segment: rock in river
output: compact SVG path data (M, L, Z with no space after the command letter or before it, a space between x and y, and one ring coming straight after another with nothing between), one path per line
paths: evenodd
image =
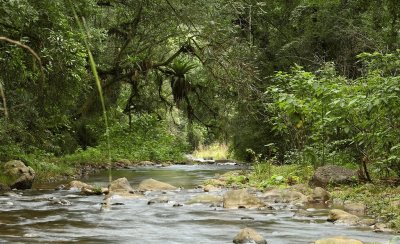
M359 217L357 217L357 216L344 211L339 209L332 209L329 213L328 221L336 223L342 223L352 225L357 224L359 221Z
M187 202L187 204L202 203L208 204L212 204L217 205L222 203L223 199L221 196L214 195L210 194L204 194L196 196Z
M241 208L258 208L265 207L266 205L262 200L255 196L251 194L245 189L241 189L239 190L235 190L229 191L223 195L223 207L226 208L234 209Z
M330 194L324 189L320 187L316 187L313 191L311 197L310 202L317 203L324 203L330 199Z
M80 181L74 180L70 182L67 186L68 189L73 190L81 190L83 188L93 190L94 188L94 186L90 185Z
M35 178L35 174L34 170L30 167L25 165L22 161L17 160L13 160L4 164L3 168L4 170L4 174L9 182L7 182L10 188L21 189L30 189L32 186L33 182Z
M364 243L358 240L352 239L345 237L329 237L331 238L326 238L315 241L314 244L362 244Z
M123 178L119 178L113 181L109 187L110 193L113 195L117 195L126 198L138 198L143 196L139 194L136 194L135 190L132 188L128 180L124 177Z
M147 180L143 180L139 185L138 189L141 191L149 191L166 190L175 190L178 188L167 183L162 182L152 179L145 179Z
M240 231L235 237L233 241L233 243L239 244L250 243L263 244L267 244L267 241L259 234L253 229L249 228L245 228L241 230Z

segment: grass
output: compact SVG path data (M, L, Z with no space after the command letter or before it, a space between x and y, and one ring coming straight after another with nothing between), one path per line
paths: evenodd
M229 153L228 146L225 144L217 143L213 143L213 144L206 146L201 145L191 154L196 158L211 158L215 160L229 159Z

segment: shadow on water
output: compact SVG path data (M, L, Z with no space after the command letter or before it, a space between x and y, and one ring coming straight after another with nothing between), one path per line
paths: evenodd
M227 166L221 167L206 165L208 166L175 166L164 168L135 168L123 170L117 170L112 173L114 178L126 177L135 188L142 179L152 178L178 186L185 189L166 193L156 192L149 194L143 199L130 200L118 198L112 200L121 204L113 207L111 211L99 212L102 196L82 196L75 192L48 190L52 187L41 186L44 190L32 190L23 192L22 196L6 196L0 197L0 242L9 242L32 243L45 242L68 243L72 242L85 243L221 243L232 243L233 238L242 227L252 227L267 239L269 244L274 243L309 243L320 238L330 236L349 236L366 242L387 243L393 236L381 233L375 233L366 228L358 228L333 224L325 221L327 214L327 209L318 209L313 217L295 216L295 210L280 208L276 210L249 210L245 209L229 210L204 204L185 204L188 200L197 195L205 193L193 188L206 179L211 178L216 174L221 174L235 168ZM87 179L88 183L106 186L108 182L108 172L100 172ZM48 201L50 197L62 198L71 202L72 206L49 205ZM148 205L148 200L160 196L165 196L170 200L166 203L159 203ZM182 207L172 207L176 203L182 203Z

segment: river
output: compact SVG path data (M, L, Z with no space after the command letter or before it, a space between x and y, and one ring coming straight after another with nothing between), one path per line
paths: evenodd
M114 198L112 202L119 205L113 205L110 211L99 211L103 196L83 196L76 192L64 190L58 191L53 190L57 184L36 184L32 190L28 190L9 195L0 196L0 242L31 243L142 243L230 243L241 228L250 227L258 231L270 244L299 243L308 243L324 237L333 236L346 236L361 240L367 243L388 243L395 236L385 233L376 233L367 228L345 226L333 224L326 221L328 210L323 208L308 209L313 213L313 217L303 217L294 215L297 210L278 205L274 206L275 210L250 210L246 209L228 210L221 207L211 207L206 204L185 204L187 200L197 195L205 193L195 187L205 180L212 177L217 173L223 173L231 169L235 166L210 166L190 165L186 166L173 166L162 168L136 168L112 171L113 178L126 177L134 188L143 179L151 178L182 187L180 191L147 193L144 199L130 199ZM104 171L90 176L85 182L98 185L107 185L109 175ZM54 197L67 200L73 204L69 206L49 205L48 199ZM148 206L148 200L160 196L165 196L169 199L169 203L156 203ZM176 203L183 203L182 207L172 207Z

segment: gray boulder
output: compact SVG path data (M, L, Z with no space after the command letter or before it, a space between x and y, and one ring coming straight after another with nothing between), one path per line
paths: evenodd
M4 183L13 189L29 189L31 188L35 178L35 171L30 167L25 165L22 161L17 160L13 160L4 164L3 168L5 177L7 182Z
M267 244L267 241L259 234L253 229L249 228L245 228L241 230L240 231L235 237L233 241L233 243L239 244L250 243L263 244Z
M329 185L344 185L353 184L358 182L358 176L357 171L334 165L329 165L318 168L309 182L310 187L322 187L324 188Z

